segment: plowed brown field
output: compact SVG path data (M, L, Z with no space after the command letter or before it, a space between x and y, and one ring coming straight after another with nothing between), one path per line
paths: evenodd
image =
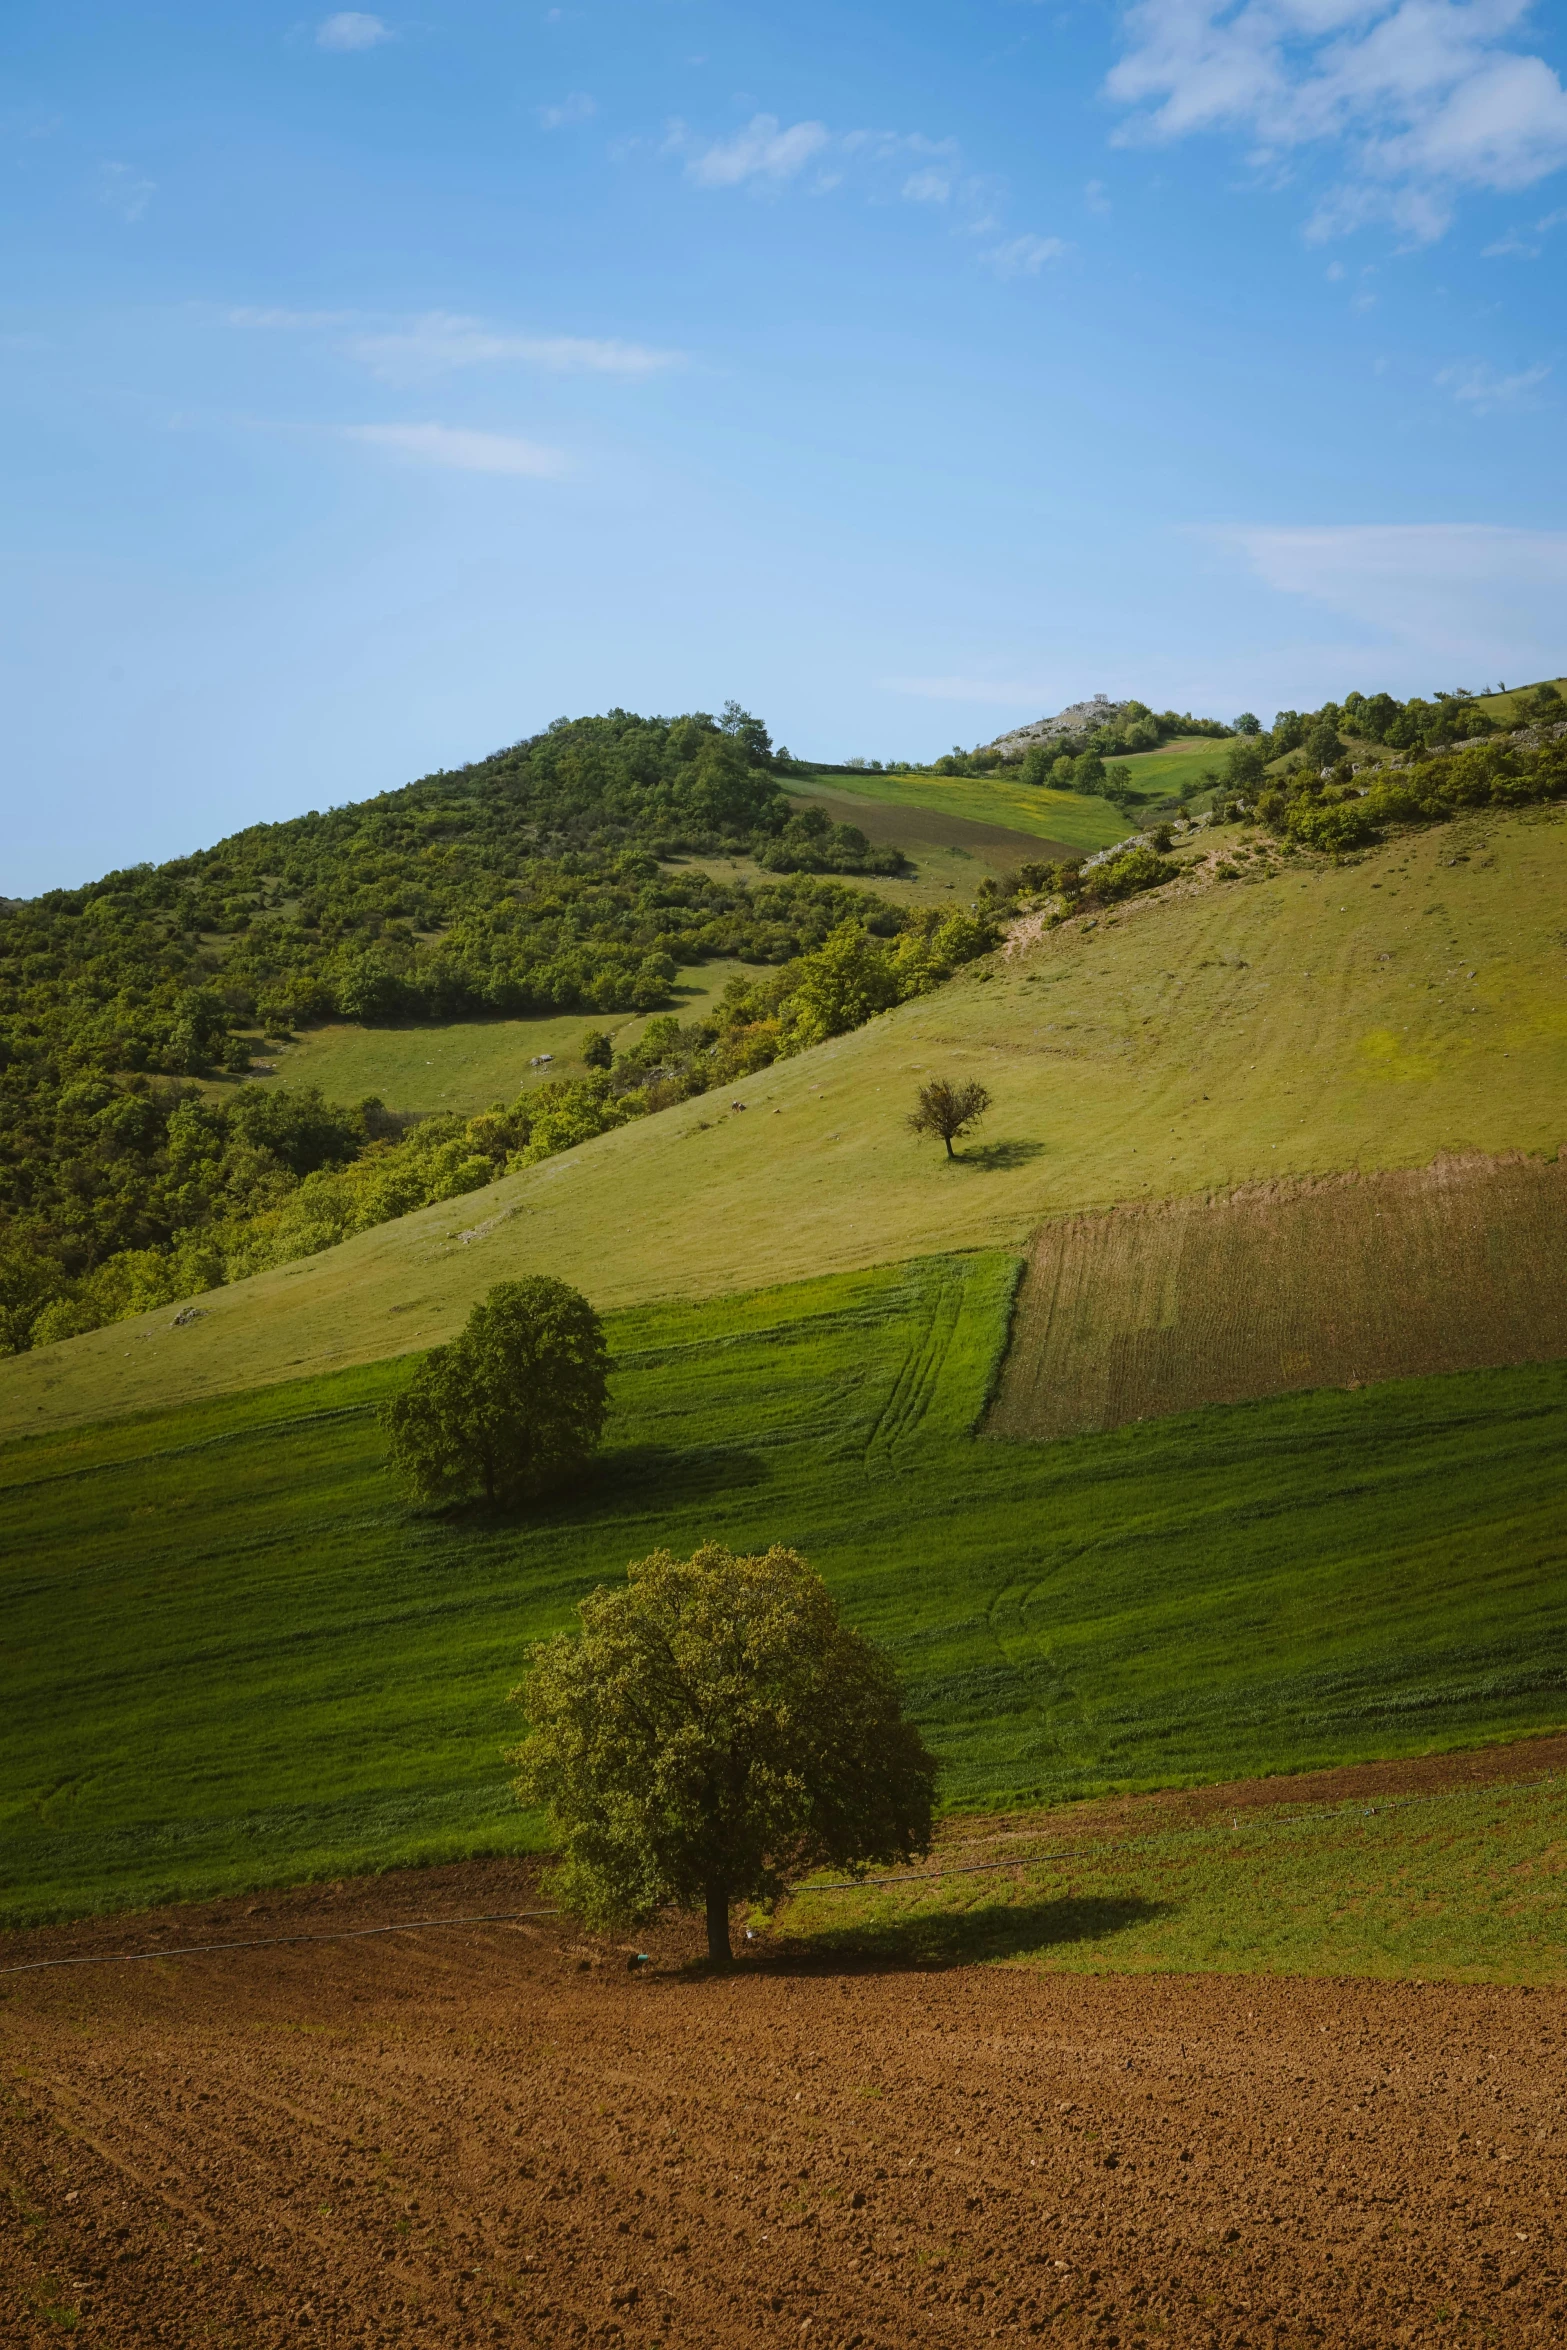
M1303 1389L1560 1359L1567 1354L1567 1159L1471 1156L1443 1158L1424 1168L1245 1187L1225 1197L1198 1196L1060 1219L1038 1233L1016 1306L1010 1349L988 1428L995 1436L1054 1439L1211 1404L1243 1401Z
M38 2350L65 2337L99 2345L516 2344L950 2346L1034 2337L1072 2345L1555 2345L1567 2338L1563 2235L1567 1994L1266 1978L1081 1978L1010 1968L811 1970L764 1949L728 1981L683 1971L692 1947L679 1933L655 1938L646 1968L550 1918L0 1978L0 2342ZM529 1871L500 1861L8 1937L2 1960L290 1934L536 1905ZM1411 1769L1388 1784L1535 1772L1544 1747ZM1341 1791L1337 1774L1216 1791L1226 1804Z

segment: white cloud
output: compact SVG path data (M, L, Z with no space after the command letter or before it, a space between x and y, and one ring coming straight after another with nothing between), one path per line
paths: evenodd
M240 307L226 313L230 324L245 328L291 332L324 332L354 328L339 348L384 380L398 382L425 380L480 364L517 363L556 373L583 372L638 378L684 364L683 353L610 338L524 335L498 330L472 315L433 312L390 323L374 324L359 313Z
M558 479L567 469L562 452L510 435L425 423L421 424L367 424L339 428L342 438L433 466L485 474L542 479Z
M952 179L949 173L935 167L929 167L908 176L903 183L900 193L907 201L944 204L949 201L952 193Z
M319 25L315 37L316 45L325 51L349 53L367 50L393 38L392 30L378 16L358 11L342 11L329 16Z
M1093 215L1102 217L1110 214L1113 208L1105 183L1098 179L1091 179L1084 185L1084 208Z
M697 184L706 187L730 187L753 181L780 185L795 177L828 143L829 133L819 121L802 121L784 129L775 115L755 114L746 128L728 140L716 142L688 160L685 173ZM684 145L686 135L678 125L672 138Z
M1111 97L1138 111L1119 135L1121 140L1171 141L1199 132L1236 132L1251 142L1251 162L1276 172L1293 152L1314 145L1333 153L1345 176L1317 208L1310 232L1319 237L1345 232L1372 218L1390 219L1419 242L1441 236L1464 189L1521 190L1567 164L1567 92L1544 59L1505 45L1523 23L1528 0L1240 0L1135 0L1126 17L1131 46L1106 83Z
M429 377L483 364L518 363L558 373L583 372L636 378L681 365L682 354L618 340L561 336L529 336L497 331L478 318L433 312L391 330L356 335L345 345L350 354L387 380L405 381Z
M1538 405L1531 397L1552 372L1549 366L1542 363L1510 375L1502 375L1484 362L1468 362L1443 369L1434 379L1439 387L1450 390L1454 399L1480 416L1498 409L1519 409Z
M1382 663L1381 675L1426 673L1423 690L1484 675L1555 675L1567 626L1567 531L1536 531L1483 524L1369 525L1291 527L1236 527L1211 530L1202 536L1240 556L1254 575L1271 589L1323 605L1354 624L1354 639L1332 650L1349 679L1352 664Z
M986 250L980 257L995 275L1003 279L1037 275L1047 263L1061 258L1070 248L1059 238L1024 234Z
M98 174L98 192L100 201L128 224L138 222L145 213L156 189L156 183L125 164L114 160L100 163Z
M557 104L541 106L535 110L542 127L550 130L578 125L592 118L597 112L596 101L587 93L577 92L569 95Z

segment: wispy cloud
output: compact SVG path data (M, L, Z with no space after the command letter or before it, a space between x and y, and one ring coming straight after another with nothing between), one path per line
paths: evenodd
M300 312L283 309L237 308L227 314L232 325L289 332L357 330L347 333L338 348L383 380L397 382L426 380L480 365L519 364L554 373L592 373L629 378L645 377L684 364L681 352L610 338L524 335L495 328L478 317L436 311L393 322L376 322L354 312Z
M685 175L699 186L713 188L738 186L750 181L779 186L793 179L829 144L829 133L820 121L805 120L785 128L774 114L758 113L737 135L711 143L688 155ZM691 144L683 125L672 125L668 145L680 151Z
M1241 0L1137 0L1126 15L1129 49L1107 80L1108 95L1137 111L1119 135L1122 141L1172 141L1200 132L1240 134L1251 143L1250 161L1274 175L1296 151L1314 146L1335 155L1343 176L1318 205L1308 232L1322 238L1383 218L1420 243L1444 234L1464 190L1521 190L1567 164L1567 92L1545 59L1506 45L1526 14L1527 0Z
M135 223L144 216L156 190L156 182L122 162L106 161L99 164L97 186L100 202L127 223Z
M739 133L717 140L706 139L678 120L669 125L662 152L683 158L685 174L696 185L711 189L745 187L774 195L797 183L819 198L841 188L858 189L866 200L877 204L910 203L944 218L949 235L971 238L1000 234L1000 192L994 180L967 167L956 139L865 127L839 132L814 119L784 127L776 115L757 113ZM1032 275L1068 249L1059 239L1020 234L977 255L998 276Z
M593 117L597 111L596 101L588 93L579 92L570 94L558 103L542 105L536 109L537 118L545 129L550 130L579 125Z
M986 249L979 257L997 277L1004 279L1038 275L1047 264L1063 257L1070 247L1060 238L1023 234Z
M1543 363L1505 376L1484 362L1470 361L1445 368L1434 378L1438 386L1451 392L1453 399L1480 416L1499 410L1516 410L1538 405L1533 396L1551 373L1550 367Z
M516 436L430 423L410 424L366 424L338 427L341 438L422 464L480 474L557 480L568 470L564 453Z
M591 373L634 378L661 372L682 363L682 353L619 340L565 336L532 336L496 331L477 318L433 312L394 330L356 335L345 345L350 354L387 379L402 380L433 376L480 365L515 363L555 373Z
M1356 638L1335 656L1344 662L1372 657L1390 671L1416 660L1428 670L1424 688L1482 674L1544 676L1560 665L1560 646L1567 629L1567 531L1538 531L1483 524L1240 526L1204 531L1206 541L1230 549L1265 586L1327 607L1355 624Z
M346 53L365 51L395 38L391 29L379 16L359 11L340 11L329 16L318 26L315 37L316 46L329 52Z

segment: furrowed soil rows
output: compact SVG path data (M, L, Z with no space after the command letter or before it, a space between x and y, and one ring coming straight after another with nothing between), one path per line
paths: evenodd
M1053 1439L1170 1415L1201 1405L1245 1401L1299 1390L1557 1360L1567 1356L1567 1161L1515 1155L1498 1157L1445 1157L1424 1168L1251 1186L1229 1194L1128 1206L1052 1222L1037 1235L1016 1306L1011 1343L987 1432L1001 1437Z
M1509 2350L1560 2343L1567 2325L1561 2228L1567 1993L1247 1977L1085 1978L1002 1967L843 1966L767 1950L726 1981L684 1970L692 1947L678 1932L651 1938L649 1964L548 1920L9 1977L0 2006L7 2093L0 2107L0 2335L18 2350L42 2350L66 2332L109 2350L159 2343L482 2345L591 2342L674 2350L785 2343L887 2350L1042 2337L1058 2345L1359 2345L1475 2339ZM489 1862L8 1938L3 1958L301 1932L536 1902L526 1867Z

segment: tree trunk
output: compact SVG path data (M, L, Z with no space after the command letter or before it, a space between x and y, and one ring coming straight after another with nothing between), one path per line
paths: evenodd
M950 1160L954 1159L955 1155L952 1144L951 1136L943 1135L947 1156Z
M729 1900L727 1886L709 1881L706 1891L706 1920L710 1963L724 1967L733 1964L729 1932Z

